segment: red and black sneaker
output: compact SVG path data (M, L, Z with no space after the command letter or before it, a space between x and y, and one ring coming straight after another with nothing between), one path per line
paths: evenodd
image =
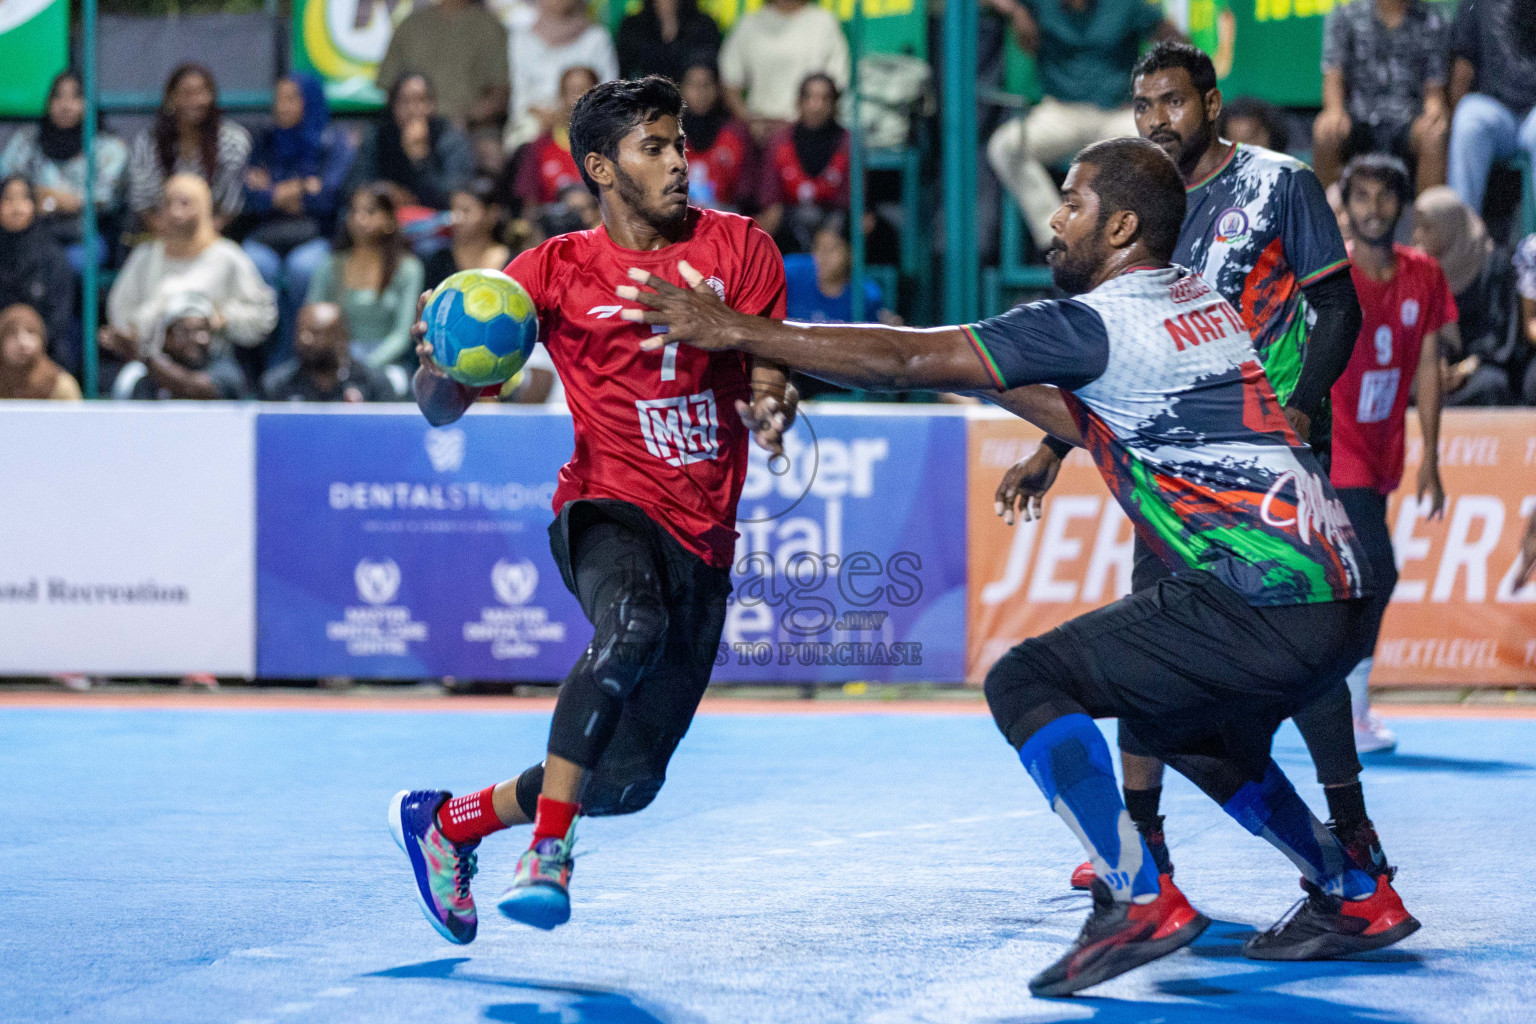
M1152 821L1144 823L1138 822L1134 823L1148 847L1160 876L1167 875L1171 878L1174 872L1163 831L1164 816L1158 816ZM1084 861L1072 872L1070 883L1072 890L1088 891L1097 875L1091 861Z
M1341 830L1332 819L1326 825L1357 865L1373 879L1385 874L1389 880L1395 880L1396 867L1390 865L1373 824L1369 819L1363 819L1347 831Z
M1156 899L1145 904L1115 902L1107 885L1096 878L1091 885L1095 905L1071 949L1059 960L1029 981L1030 992L1037 996L1063 996L1085 989L1176 951L1196 939L1210 923L1208 918L1194 909L1166 873L1159 878L1160 892Z
M1419 929L1421 924L1407 912L1388 875L1384 873L1378 876L1376 889L1371 896L1358 900L1347 900L1330 895L1306 880L1301 883L1308 895L1271 928L1250 938L1242 951L1249 959L1293 961L1329 959L1382 948L1396 943Z

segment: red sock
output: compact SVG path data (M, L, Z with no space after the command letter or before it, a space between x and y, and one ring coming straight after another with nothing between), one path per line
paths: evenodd
M494 811L492 795L495 786L476 792L452 798L439 808L437 818L439 828L445 837L456 845L476 841L506 828Z
M555 800L542 795L538 797L533 836L530 847L546 838L562 839L567 835L573 821L580 809L579 804Z

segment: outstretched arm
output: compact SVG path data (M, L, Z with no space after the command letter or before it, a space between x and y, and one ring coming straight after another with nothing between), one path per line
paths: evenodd
M422 314L431 292L422 292L418 299L416 316L409 333L415 342L419 365L412 382L412 390L419 408L432 427L440 427L456 421L476 399L477 391L450 379L433 359L432 345L425 339L426 327Z

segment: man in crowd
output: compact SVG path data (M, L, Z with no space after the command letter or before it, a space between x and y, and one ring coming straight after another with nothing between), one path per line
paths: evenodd
M1043 253L1051 243L1050 217L1058 205L1058 192L1047 167L1064 161L1086 145L1104 139L1134 135L1135 123L1128 102L1127 80L1140 48L1148 38L1177 39L1180 32L1160 14L1161 8L1141 0L1016 0L1009 19L1021 48L1035 58L1043 98L1025 115L1002 124L987 143L987 155L994 172L1017 199L1037 248Z
M347 402L388 401L396 397L392 386L382 373L351 357L350 332L342 309L335 303L319 302L303 306L297 317L293 358L269 371L261 381L261 397L267 401Z
M1454 112L1451 129L1448 184L1474 212L1481 214L1489 173L1494 164L1523 151L1536 162L1536 0L1462 0L1452 32L1451 49L1453 60L1450 91Z
M1390 153L1416 165L1417 190L1444 183L1450 119L1446 88L1448 27L1437 6L1418 0L1352 0L1329 11L1324 22L1323 75L1323 109L1313 125L1314 164L1325 186L1337 181L1344 162L1357 153Z
M481 0L439 0L419 5L394 29L385 55L377 70L376 81L381 89L389 89L404 72L413 71L428 73L436 88L439 113L467 129L497 125L506 116L510 94L507 30Z
M214 331L215 310L211 301L197 293L181 293L167 299L160 328L141 349L137 360L129 363L120 371L113 385L112 396L118 399L149 400L233 400L245 398L248 392L246 381L237 363L226 354L227 344Z

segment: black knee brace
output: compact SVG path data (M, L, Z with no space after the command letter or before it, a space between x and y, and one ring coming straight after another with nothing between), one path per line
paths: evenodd
M681 737L664 733L642 722L629 719L615 737L596 769L587 776L582 796L583 813L592 816L617 815L634 813L647 807L659 792L665 781L667 764Z
M595 682L605 693L620 699L628 696L661 657L669 624L669 617L653 570L647 567L630 572L626 569L624 583L601 610L594 625L595 633L590 648L592 655L590 670Z
M986 676L984 690L988 705L1000 730L1015 749L1020 749L1033 733L1049 722L1064 715L1085 712L1084 708L1053 681L1067 678L1066 667L1047 645L1032 638L1016 646L999 659Z
M542 762L527 769L517 777L515 792L516 799L520 808L530 821L535 820L537 809L537 801L542 789L545 768Z

